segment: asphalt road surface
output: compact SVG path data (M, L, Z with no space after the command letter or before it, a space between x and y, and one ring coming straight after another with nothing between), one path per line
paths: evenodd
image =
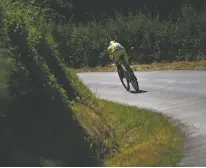
M206 71L155 71L153 72L135 72L138 79L141 92L136 94L134 93L127 92L122 85L116 72L105 72L83 73L79 73L78 75L89 88L100 97L105 99L136 106L155 110L163 113L175 119L178 119L182 124L177 125L186 133L184 147L183 151L185 156L180 163L179 166L190 166L188 167L206 166Z

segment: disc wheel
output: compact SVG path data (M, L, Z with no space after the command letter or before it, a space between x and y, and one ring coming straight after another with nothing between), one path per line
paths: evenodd
M132 79L134 80L131 80L131 83L133 87L136 92L139 92L139 84L137 80L136 79Z

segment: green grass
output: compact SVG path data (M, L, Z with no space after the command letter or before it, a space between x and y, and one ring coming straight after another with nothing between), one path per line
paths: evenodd
M72 105L77 118L88 137L97 137L103 143L94 148L99 148L99 153L101 153L101 147L110 150L105 155L103 159L104 166L166 166L170 165L175 166L179 162L183 155L180 151L183 145L183 133L166 117L159 113L153 112L152 111L130 106L117 103L96 98L87 87L85 87L75 74L73 70L69 72L74 74L74 83L78 83L77 90L82 90L86 95L90 95L88 102L84 99Z
M153 62L155 63L150 64L146 64L136 65L137 64L130 66L132 67L134 71L147 71L164 70L206 70L206 61L204 60L200 60L202 61L194 61L188 62L184 61L174 62L170 63L166 61L163 61L159 63ZM74 71L79 72L112 72L116 71L116 67L111 65L109 65L104 67L88 68L77 69Z
M106 162L106 165L111 166L155 166L174 165L178 162L179 156L179 152L178 150L182 143L181 141L182 135L171 123L169 123L167 118L160 114L147 110L134 107L125 106L120 104L108 102L103 112L104 117L109 124L113 126L116 134L117 141L120 146L120 154L110 160L109 158ZM169 157L166 158L162 158L162 152ZM170 150L167 149L170 148Z
M84 129L87 136L98 137L103 141L103 138L106 137L106 141L109 149L111 150L113 149L112 142L116 141L115 142L118 147L118 152L112 158L109 152L104 159L104 164L107 166L166 166L170 165L175 166L179 162L183 155L180 151L183 144L183 135L179 129L175 127L172 123L168 121L168 118L159 113L155 113L151 111L107 101L103 100L98 100L98 105L94 103L93 108L82 106L84 105L75 104L73 108L76 113L77 118Z

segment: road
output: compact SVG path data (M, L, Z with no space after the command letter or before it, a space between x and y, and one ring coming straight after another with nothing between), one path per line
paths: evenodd
M206 96L206 71L155 71L153 72L135 72L139 82L141 93L136 94L127 92L121 84L116 72L105 72L83 73L79 73L78 75L87 86L100 97L105 99L136 106L146 108L161 112L180 121L184 124L177 125L185 132L185 139L184 150L185 156L180 163L179 166L197 167L206 166Z

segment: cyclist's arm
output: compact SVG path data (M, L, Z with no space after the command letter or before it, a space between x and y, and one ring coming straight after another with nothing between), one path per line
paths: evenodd
M110 57L113 57L114 49L115 51L114 46L110 46L107 48L108 54L109 52Z

